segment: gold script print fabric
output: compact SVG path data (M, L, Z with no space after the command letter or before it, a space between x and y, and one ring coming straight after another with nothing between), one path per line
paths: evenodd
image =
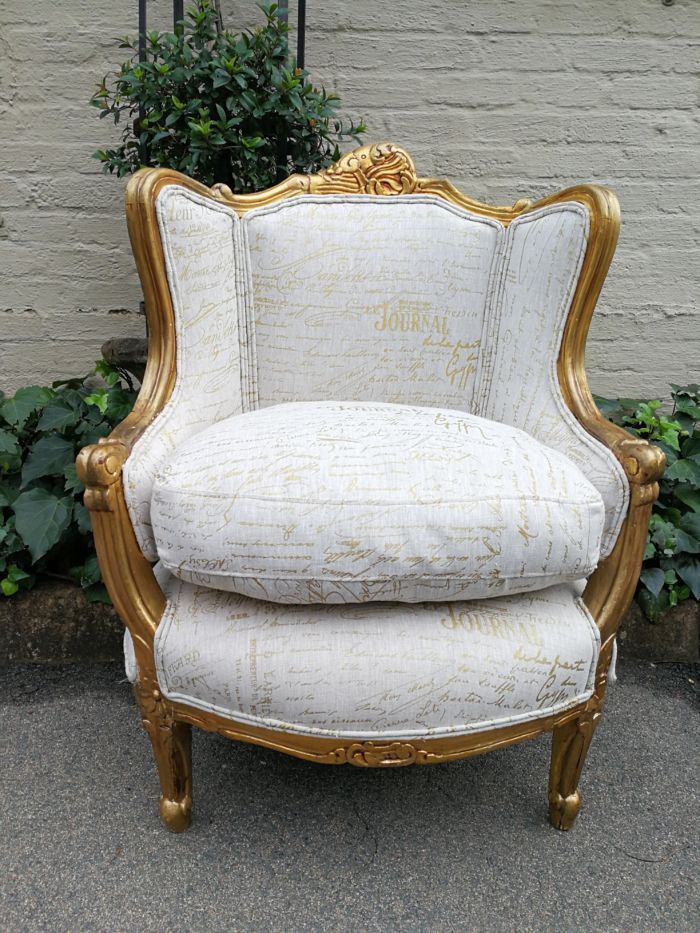
M469 602L398 605L379 603L338 607L276 605L185 583L171 577L163 585L169 601L154 644L159 684L168 698L242 722L311 735L347 737L359 740L413 738L468 733L558 713L590 698L599 647L598 630L572 585L561 585L527 595Z
M233 211L173 185L158 195L158 215L176 321L178 349L176 386L172 398L136 446L126 466L126 497L138 539L148 558L157 558L150 517L153 478L181 442L231 415L284 402L336 399L400 403L458 409L521 428L573 461L601 494L606 510L601 556L611 551L627 506L628 486L615 457L582 429L565 406L555 373L562 331L586 247L588 220L584 207L574 203L545 208L515 220L508 228L431 196L302 196L237 217Z
M181 445L155 482L151 513L159 559L170 572L189 582L281 603L347 603L389 600L408 602L472 599L529 591L590 575L598 561L605 512L599 492L567 458L516 429L454 410L375 403L310 402L279 405L224 420Z
M169 186L158 196L157 211L175 316L177 348L175 388L166 406L137 443L124 468L125 496L136 535L144 554L153 561L157 556L150 523L150 504L153 479L157 470L179 443L211 424L249 408L253 350L247 315L247 270L243 231L235 213L183 189Z
M303 203L289 201L254 211L245 218L250 255L258 362L258 397L260 406L289 401L341 399L434 405L468 410L473 396L488 309L497 280L498 257L503 243L503 227L497 222L475 217L434 197L328 196L303 197Z

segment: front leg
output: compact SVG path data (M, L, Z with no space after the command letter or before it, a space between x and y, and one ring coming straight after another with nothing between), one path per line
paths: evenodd
M158 687L151 682L140 682L135 685L135 693L140 707L143 724L151 739L161 786L160 816L167 828L173 832L182 832L189 826L191 817L192 797L191 725L173 719L168 702L162 696Z
M600 705L596 704L576 719L554 729L553 733L549 783L549 818L552 825L561 830L567 830L572 827L580 809L581 797L578 787L581 773L592 738L600 717Z

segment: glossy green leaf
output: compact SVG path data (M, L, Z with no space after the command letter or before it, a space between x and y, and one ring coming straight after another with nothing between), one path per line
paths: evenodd
M82 569L80 577L80 585L84 587L88 587L100 581L101 577L99 565L96 555L92 554L86 561Z
M658 568L649 568L642 571L640 575L641 581L654 596L658 596L665 583L665 578L664 571Z
M683 531L696 538L700 539L700 514L695 512L690 512L680 517L678 525Z
M27 547L34 563L58 542L70 523L73 505L73 500L71 496L58 497L40 488L24 491L12 505L16 520L16 529Z
M686 505L696 513L700 513L700 489L697 489L690 485L678 485L673 490L674 497Z
M671 479L678 480L682 482L689 482L696 486L700 486L700 464L694 460L690 459L679 459L666 470L665 479Z
M104 584L100 582L87 586L84 591L85 595L89 602L111 604L111 600Z
M85 397L85 404L94 406L103 414L105 413L108 403L108 392L104 389L98 389Z
M7 423L15 426L21 430L31 415L44 407L54 394L53 390L45 387L35 386L30 386L18 390L13 397L5 400L0 407L0 413Z
M69 464L75 460L75 448L73 442L56 433L51 433L41 438L33 444L22 469L22 476L21 487L25 487L33 480L44 476L61 475Z
M61 431L74 426L78 422L80 415L80 407L73 403L63 395L57 395L46 404L43 410L37 426L37 431Z
M5 579L0 580L0 589L5 596L11 596L18 592L19 588L18 584L14 581L8 578L3 578Z
M679 577L687 584L695 599L700 601L700 558L683 556L679 558L675 566L676 571Z
M84 486L77 476L76 466L75 462L68 463L62 472L65 479L64 488L66 492L76 493L80 493L84 491Z
M19 468L21 461L21 448L16 436L9 431L0 428L0 472L13 472Z
M90 514L88 510L81 501L74 504L74 511L73 513L75 522L78 529L82 534L90 534L91 530L91 525Z

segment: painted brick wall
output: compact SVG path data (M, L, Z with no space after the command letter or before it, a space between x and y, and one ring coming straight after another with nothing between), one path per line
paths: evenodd
M537 197L579 181L597 181L611 186L620 197L624 217L620 245L591 330L588 363L593 389L604 394L663 394L669 381L700 380L700 244L699 0L578 0L393 0L388 4L371 0L310 2L308 12L307 64L317 81L340 92L347 113L366 117L369 139L391 139L409 148L422 174L446 175L476 198L508 203L520 196ZM113 140L115 131L86 105L96 79L121 59L112 37L136 31L136 0L4 1L0 9L0 386L5 389L86 370L108 336L142 334L138 283L133 269L122 211L123 182L102 175L89 153ZM224 3L227 24L234 28L257 20L253 2ZM151 25L168 25L171 3L150 2Z

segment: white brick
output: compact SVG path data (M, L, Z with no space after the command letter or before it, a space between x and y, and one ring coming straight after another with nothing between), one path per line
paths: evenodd
M316 83L338 90L345 114L366 117L370 139L393 139L410 149L421 173L446 175L473 197L507 204L522 196L540 197L581 180L610 185L620 197L624 222L619 247L591 329L588 362L593 388L605 394L662 395L669 381L697 380L700 355L697 297L700 292L700 202L698 92L700 9L696 0L617 2L610 0L396 0L390 3L358 0L308 6L307 62ZM87 105L96 82L124 58L112 37L137 33L137 8L134 0L67 0L63 2L3 0L0 47L0 388L87 370L107 337L143 333L143 320L137 313L140 296L123 215L124 180L102 175L91 153L117 143L120 131ZM254 6L223 0L226 24L239 29L262 21ZM149 28L171 28L171 0L148 0ZM291 1L290 22L294 27L296 4Z

